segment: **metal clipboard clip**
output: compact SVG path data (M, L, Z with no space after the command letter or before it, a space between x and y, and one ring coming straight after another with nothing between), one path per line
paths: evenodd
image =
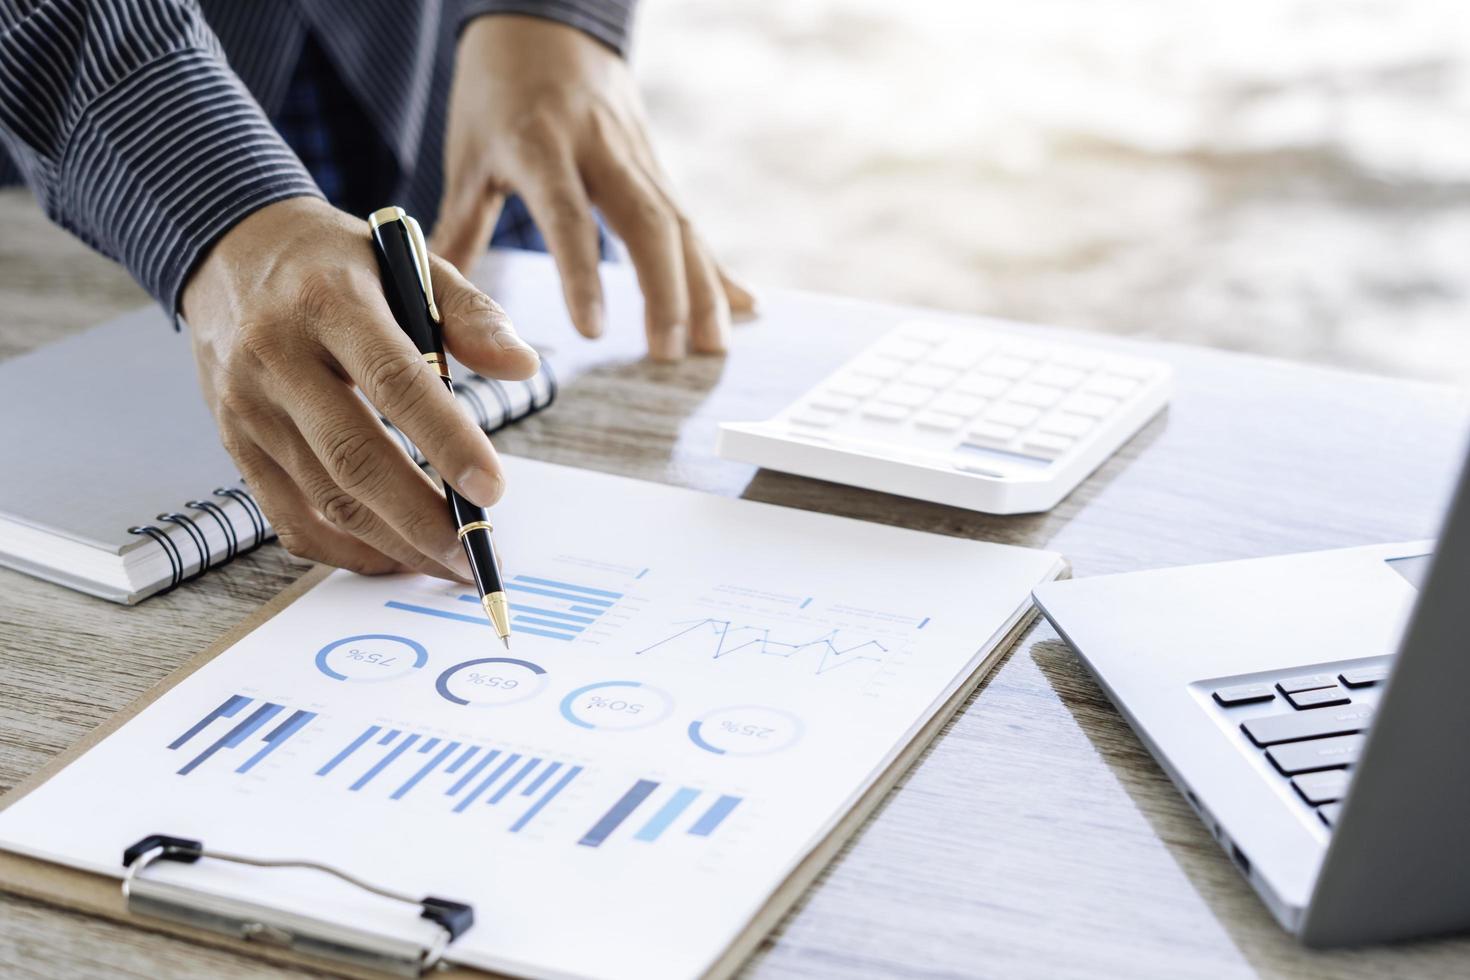
M373 885L337 869L314 861L263 859L205 849L201 841L162 835L149 835L124 850L122 891L130 913L166 919L230 936L400 976L417 977L444 964L442 958L449 945L474 925L474 911L469 904L432 897L417 898ZM265 906L252 902L214 895L174 883L144 876L143 872L157 860L193 864L203 858L262 868L299 868L323 872L374 894L420 907L420 916L440 926L438 938L428 946Z

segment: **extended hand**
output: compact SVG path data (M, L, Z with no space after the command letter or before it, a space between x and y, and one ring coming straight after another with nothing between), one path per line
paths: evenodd
M315 199L298 198L264 207L235 226L213 248L186 285L181 304L193 338L202 391L219 427L221 438L285 547L295 555L367 573L413 570L440 576L469 577L441 491L388 433L354 387L418 446L438 472L470 500L487 507L504 492L502 471L490 441L469 419L392 318L383 294L367 225ZM534 375L540 362L534 350L520 340L504 312L442 259L433 259L433 284L449 350L466 365L487 376L520 380Z
M649 352L657 360L678 360L689 349L715 354L726 349L732 309L751 312L754 298L722 271L675 202L650 147L641 102L625 62L611 50L577 29L530 17L499 15L477 18L464 30L458 47L445 150L445 191L434 236L435 251L466 270L486 247L506 194L514 191L524 199L558 265L571 318L582 335L596 338L602 331L603 314L597 228L590 208L595 204L628 247L644 295Z

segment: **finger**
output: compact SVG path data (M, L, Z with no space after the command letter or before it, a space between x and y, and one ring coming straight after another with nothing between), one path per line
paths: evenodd
M682 235L676 213L645 175L636 167L604 147L587 169L590 192L611 225L628 247L645 301L645 323L648 334L650 355L657 360L677 360L684 355L687 344L687 325L689 321L689 301Z
M471 501L481 506L492 506L504 491L499 461L487 437L463 412L436 369L430 366L396 325L381 293L361 296L362 308L320 327L322 343L374 406L421 450L435 470ZM340 384L317 400L316 411L298 414L290 402L300 402L300 395L276 401L292 410L296 423L338 482L351 492L338 470L349 464L370 466L372 479L385 481L375 488L383 495L376 502L354 492L402 533L405 524L388 513L403 515L407 477L390 475L410 469L423 476L356 397L340 397L345 387ZM342 453L342 433L322 429L325 424L349 426L357 441L352 460L331 462L321 453L325 446ZM322 384L331 382L330 371L306 359L295 370L303 383ZM379 452L380 460L357 459L356 451ZM423 550L426 544L405 535ZM440 552L424 552L437 559Z
M266 420L259 420L247 426L250 437L293 481L315 510L332 524L408 569L436 577L472 581L468 562L460 548L440 562L424 555L390 527L372 510L346 493L329 475L285 412L277 410Z
M524 143L518 150L518 161L525 170L518 188L558 267L569 312L577 331L589 339L600 336L603 329L603 299L598 267L600 258L598 229L586 191L569 150L547 137Z
M538 353L520 338L506 312L488 296L463 277L453 265L434 256L431 260L434 293L443 321L445 340L450 352L469 368L485 376L507 380L522 380L534 376L539 369L540 361Z
M404 540L433 561L452 567L459 545L440 490L411 459L350 385L319 360L303 359L269 391L276 403L284 409L336 486L349 498L375 513ZM358 528L365 515L354 512L331 515L337 520ZM482 432L470 426L476 438L487 443ZM452 412L459 413L450 398ZM430 379L438 385L437 374Z
M429 243L431 251L468 273L488 247L504 203L504 194L494 189L460 181L457 186L447 187Z
M722 265L716 264L730 310L734 316L743 319L753 317L758 314L759 304L757 296L753 290L731 275Z
M731 320L731 311L715 264L687 222L683 226L683 255L687 276L690 316L690 344L695 352L705 354L722 354L728 349Z
M254 498L270 521L280 543L294 556L372 575L408 571L403 565L331 524L313 509L297 485L263 450L242 436L226 437L226 444Z

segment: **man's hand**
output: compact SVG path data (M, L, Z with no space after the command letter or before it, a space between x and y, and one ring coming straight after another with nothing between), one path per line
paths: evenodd
M490 440L461 412L450 392L395 323L382 292L367 224L314 199L298 198L272 204L247 217L220 239L190 278L182 297L183 313L191 330L202 389L227 448L286 548L293 554L366 573L412 570L467 579L469 572L440 490L389 435L355 387L422 450L437 471L471 501L488 507L501 497L504 480ZM490 377L524 380L537 372L538 354L518 338L506 314L445 261L434 258L433 283L449 350L467 366Z
M435 251L466 270L486 248L507 192L521 194L557 263L571 317L578 331L589 338L601 334L603 316L597 228L590 209L595 205L627 245L645 298L649 352L657 360L678 360L689 350L714 354L726 350L732 308L742 313L753 311L754 297L724 274L675 202L650 147L641 102L625 62L616 53L575 28L529 17L496 14L470 22L459 42L445 149L445 191L434 236Z

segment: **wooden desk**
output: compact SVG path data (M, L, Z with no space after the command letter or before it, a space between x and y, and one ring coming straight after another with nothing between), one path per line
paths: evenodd
M1360 952L1308 953L1280 931L1090 677L1044 624L1031 631L748 967L753 976L1436 977L1470 974L1470 940L1447 940ZM501 450L727 494L956 535L1060 549L1079 575L1429 536L1462 446L1463 409L1452 391L1186 348L1154 348L1178 368L1178 392L1171 408L1056 510L1040 517L996 518L751 469L717 460L711 453L717 419L762 417L889 321L891 313L864 307L840 330L815 327L794 297L773 317L741 329L729 360L696 360L679 369L625 362L590 371L565 391L557 409L497 438ZM8 788L126 704L299 575L304 568L271 546L174 594L129 610L0 570L0 788ZM252 960L0 896L0 975L13 976L257 977L286 975ZM140 296L114 269L92 258L53 274L81 251L34 218L24 252L0 257L0 354L10 355L139 304Z

